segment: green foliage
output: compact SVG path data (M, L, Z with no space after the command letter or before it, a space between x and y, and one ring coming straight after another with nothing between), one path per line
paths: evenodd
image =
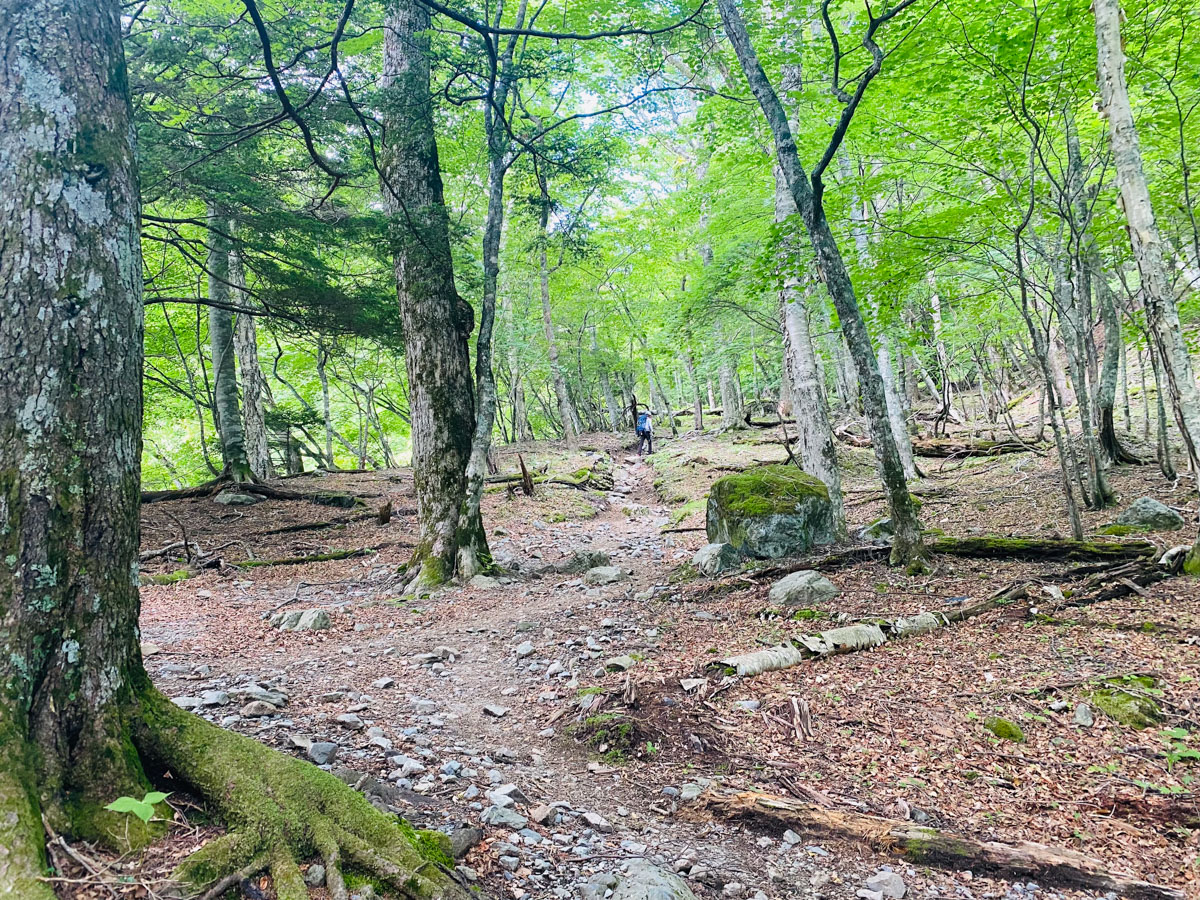
M128 813L134 815L144 823L148 824L155 813L155 806L165 801L169 794L157 791L147 792L141 800L128 796L122 796L103 807L108 810L120 813Z

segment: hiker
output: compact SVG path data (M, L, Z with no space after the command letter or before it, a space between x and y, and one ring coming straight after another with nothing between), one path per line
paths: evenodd
M649 453L653 454L653 432L652 411L646 409L638 416L636 430L639 439L638 452L639 456L643 455L643 447L646 447Z

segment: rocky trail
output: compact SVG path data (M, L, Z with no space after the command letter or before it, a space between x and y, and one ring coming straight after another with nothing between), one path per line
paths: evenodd
M1101 820L1127 823L1124 834L1089 834L1092 823L1067 810L1079 838L1072 841L1046 812L1064 802L1092 762L1084 748L1071 747L1069 777L1054 768L1070 732L1108 745L1114 733L1103 724L1087 732L1069 723L1077 704L1054 696L1067 721L1009 745L971 723L979 693L1039 680L1070 681L1072 642L1092 639L1086 628L1042 628L1051 644L1022 624L992 620L964 625L966 647L941 634L752 680L715 676L704 668L718 652L766 646L778 639L781 622L761 613L776 596L747 576L699 580L687 564L704 539L693 494L722 473L721 446L680 443L672 451L643 461L613 443L553 463L572 472L580 459L612 476L599 491L547 485L532 498L498 489L488 496L493 552L512 577L484 578L422 598L401 599L398 566L411 533L407 472L325 475L319 487L350 491L373 508L387 499L398 513L387 527L368 517L326 526L329 509L272 499L241 508L201 499L146 506L144 547L165 546L182 526L201 547L251 548L258 558L296 558L340 548L369 547L373 553L326 561L242 568L226 563L180 581L144 587L142 630L147 669L178 705L320 765L417 825L449 831L460 852L459 873L495 897L641 900L696 897L958 898L1101 895L902 859L869 842L714 816L697 797L707 789L771 789L838 807L1009 839L1028 838L1101 855L1116 869L1177 884L1198 850L1185 821L1195 796L1181 786L1172 800L1143 787L1139 812L1111 793L1126 773L1089 776L1111 790L1093 803ZM963 560L918 583L876 561L833 576L842 596L819 598L849 618L935 609L1030 571L1029 565ZM1110 646L1084 670L1173 672L1163 705L1190 721L1197 665L1195 643L1106 630ZM1190 628L1197 610L1195 591L1174 582L1176 624ZM1152 865L1115 858L1104 850L1123 839L1143 842ZM212 833L193 824L179 827L172 854L181 854ZM1014 691L1004 702L1055 719L1036 695ZM750 443L736 448L742 459L769 459L773 450ZM817 725L791 731L800 702ZM308 871L315 899L324 896L316 863ZM865 521L878 511L878 500L855 508ZM1148 736L1133 739L1151 766ZM976 781L964 790L963 771L977 766ZM1123 601L1135 619L1142 596Z

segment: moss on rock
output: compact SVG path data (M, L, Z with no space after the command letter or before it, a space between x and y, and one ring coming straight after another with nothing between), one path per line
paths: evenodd
M1025 741L1025 735L1020 726L1010 720L1000 717L990 717L983 722L985 728L1000 739L1019 743Z
M1156 724L1163 719L1162 710L1156 702L1144 692L1157 690L1157 682L1151 676L1127 676L1120 678L1106 680L1101 687L1090 694L1090 702L1112 719L1125 726L1140 730Z
M832 543L835 538L832 519L832 508L826 486L818 479L793 466L771 463L717 480L712 486L707 503L706 529L710 543L729 543L744 557L777 558L805 551L815 545Z

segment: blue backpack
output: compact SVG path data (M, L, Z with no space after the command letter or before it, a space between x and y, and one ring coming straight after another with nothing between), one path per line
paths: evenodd
M648 413L643 413L638 416L636 431L640 435L646 432L650 417Z

